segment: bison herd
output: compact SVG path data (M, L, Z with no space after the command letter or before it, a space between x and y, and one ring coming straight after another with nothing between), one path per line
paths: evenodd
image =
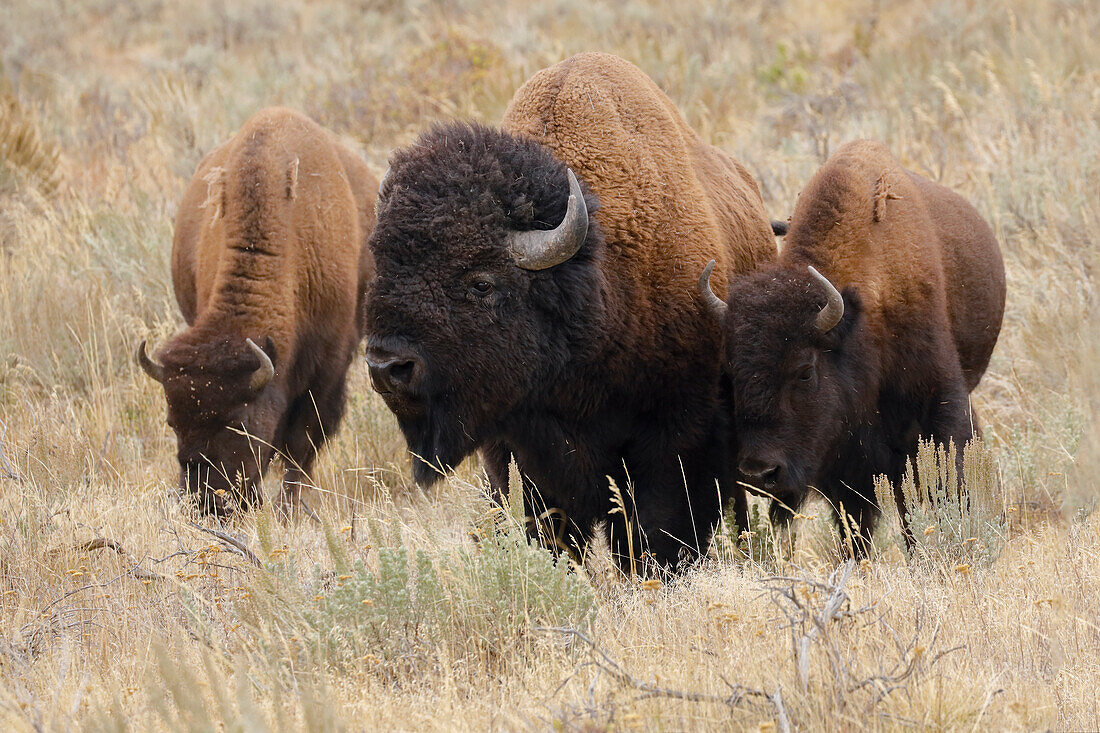
M747 491L771 498L773 521L788 522L812 490L823 495L860 530L850 551L864 553L878 514L872 480L882 473L896 483L924 437L961 446L978 431L968 397L986 368L1000 329L1005 297L1004 265L993 233L972 206L945 188L906 170L878 142L851 142L830 158L803 190L788 224L768 220L757 184L742 164L698 138L666 95L637 67L612 55L589 53L540 71L517 91L499 128L454 121L436 125L394 154L380 186L360 159L307 117L285 109L264 109L200 163L177 214L172 261L173 289L188 327L150 355L142 341L136 359L165 390L169 424L177 434L180 489L204 511L222 517L260 504L262 475L276 454L286 466L279 506L286 512L308 511L299 494L319 449L341 422L348 369L363 338L371 383L393 413L410 449L416 483L428 487L474 452L479 453L495 498L521 490L531 532L548 548L582 558L594 532L603 531L619 567L675 568L704 554L724 510L732 506L737 525L748 528ZM522 486L508 486L514 461Z

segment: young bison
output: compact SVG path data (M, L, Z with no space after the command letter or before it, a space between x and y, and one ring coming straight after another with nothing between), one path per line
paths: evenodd
M416 480L428 485L475 450L482 449L494 490L504 492L512 455L523 477L528 510L548 523L545 539L582 557L588 538L603 519L615 555L625 570L646 551L664 567L696 556L706 547L725 500L739 492L727 467L728 418L719 401L720 336L696 290L697 272L715 258L721 280L775 259L776 244L755 181L736 161L700 140L654 83L633 64L606 54L581 54L538 73L516 93L501 130L458 124L437 127L394 155L380 195L378 227L370 243L379 268L367 304L367 353L373 383L395 414L413 455ZM614 479L625 505L620 512L607 477Z
M281 504L286 511L299 506L301 485L325 439L335 431L344 409L346 373L361 335L356 310L373 266L364 241L373 229L377 183L362 161L311 120L292 110L273 108L257 112L232 139L205 156L184 196L176 221L172 266L175 295L188 326L150 357L143 341L136 352L141 367L165 388L169 424L177 434L181 491L195 496L201 510L220 515L261 503L260 480L276 450L286 463Z
M778 264L734 280L726 304L711 293L706 272L699 285L725 323L727 372L731 383L739 470L773 498L772 521L787 523L814 488L858 522L857 552L864 551L878 513L873 490L873 477L883 473L896 484L922 436L961 447L973 437L974 423L968 397L985 371L1000 330L1005 300L1005 275L999 247L988 225L966 201L946 188L905 170L878 142L860 141L843 146L815 175L798 199Z

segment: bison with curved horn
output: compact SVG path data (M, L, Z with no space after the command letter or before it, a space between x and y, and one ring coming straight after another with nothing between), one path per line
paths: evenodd
M301 488L321 446L337 427L344 409L346 373L361 337L361 297L374 265L364 241L373 229L377 183L363 162L313 121L292 110L273 108L257 112L233 138L204 157L185 194L176 219L172 264L174 292L188 327L150 355L143 340L136 355L142 369L165 388L169 423L177 435L181 492L194 496L201 510L221 516L263 501L259 482L276 452L286 464L280 506L290 512L301 506Z
M380 196L378 227L370 242L378 267L367 304L367 356L373 383L397 417L414 458L414 476L427 485L480 448L495 492L506 490L509 460L516 458L531 521L540 516L543 542L581 556L599 521L605 520L611 547L622 568L639 567L644 554L667 567L703 552L727 498L735 497L739 522L745 520L745 504L727 467L728 417L720 406L720 333L696 290L697 272L712 258L720 281L775 259L776 244L756 183L739 163L699 139L656 85L634 65L607 54L581 54L538 73L517 91L499 129L459 123L437 126L394 155Z
M799 196L778 264L735 279L725 303L708 286L709 269L700 281L701 294L723 321L726 338L725 368L731 385L739 471L773 500L772 521L786 524L814 488L859 524L855 553L865 553L880 509L875 503L873 479L883 473L897 486L922 437L962 448L976 428L968 397L986 369L999 334L1005 302L1005 273L999 246L989 226L969 203L948 189L904 169L880 143L860 140L843 146L813 177ZM897 494L902 521L907 511Z

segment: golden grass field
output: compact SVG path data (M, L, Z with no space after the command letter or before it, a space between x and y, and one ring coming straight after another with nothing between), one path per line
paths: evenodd
M1100 328L1097 324L1100 190L1100 4L1092 0L837 0L476 2L472 0L358 0L336 5L318 3L10 0L0 10L0 729L203 730L731 729L788 730L1100 729L1100 518L1090 513L1100 497ZM131 360L139 339L164 340L182 324L171 291L168 262L175 207L199 159L263 105L300 108L347 140L380 175L390 151L441 118L498 121L513 91L536 70L586 49L618 53L650 73L704 138L739 157L757 178L772 216L785 219L801 186L836 145L859 136L883 139L904 164L963 193L988 218L1003 246L1008 274L1008 313L990 370L974 395L1001 485L973 505L979 540L951 535L950 518L929 519L922 552L907 559L884 533L881 552L843 577L826 506L810 506L788 560L760 526L749 560L723 535L705 565L668 584L618 578L603 555L573 572L520 542L513 528L496 533L474 461L427 495L412 487L397 425L355 363L347 418L319 464L309 498L325 521L287 526L263 512L221 528L255 558L192 523L173 496L175 448L160 389Z

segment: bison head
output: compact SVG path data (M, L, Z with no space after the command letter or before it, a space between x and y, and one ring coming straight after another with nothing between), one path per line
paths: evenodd
M433 128L410 147L396 152L380 188L377 226L369 242L378 268L366 304L367 356L372 382L396 416L414 458L414 478L428 486L524 410L536 409L540 396L554 384L572 353L591 339L602 305L594 229L587 215L597 207L593 197L585 197L573 173L536 142L482 126L455 124Z
M730 382L737 442L736 460L739 469L749 480L779 500L796 508L808 485L816 481L824 463L850 428L870 364L859 326L862 304L855 290L847 288L843 294L813 268L771 267L734 280L727 303L715 296L709 286L709 266L700 282L703 296L722 319L726 339L725 370Z
M273 454L272 446L286 399L274 381L276 353L270 337L262 349L250 339L219 339L194 345L184 343L190 339L181 337L161 348L158 361L148 355L144 340L137 349L137 360L147 374L164 386L169 423L177 437L181 492L195 496L201 509L219 515L230 514L236 506L247 508L261 501L258 490L262 475Z

